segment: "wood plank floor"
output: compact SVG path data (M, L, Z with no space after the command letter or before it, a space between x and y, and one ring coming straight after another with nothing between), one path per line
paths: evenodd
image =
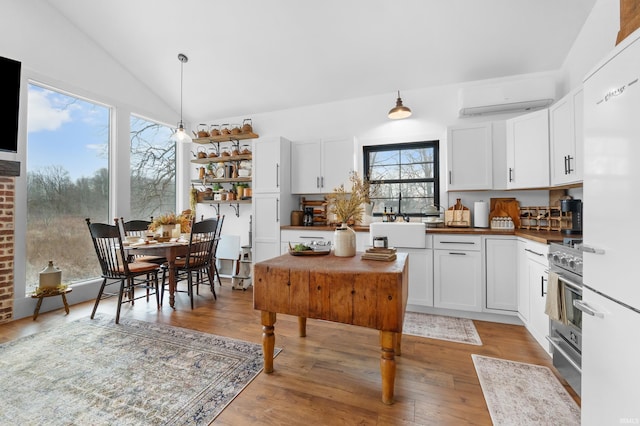
M306 338L298 338L296 317L279 315L275 326L276 346L284 349L274 361L275 373L268 375L262 373L220 414L215 423L225 425L452 425L467 424L490 425L491 421L471 357L473 353L547 366L554 371L549 358L524 327L480 321L474 321L484 346L477 346L403 335L402 356L397 357L397 372L395 390L396 403L388 407L381 402L381 383L379 365L379 335L375 330L309 319ZM203 288L200 296L195 296L195 308L191 311L187 294L177 293L175 310L165 306L158 312L153 302L137 301L135 306L123 305L121 317L174 325L257 343L261 343L260 313L252 309L252 291L231 290L230 282L223 280L223 287L217 287L218 298L215 302L209 289ZM27 318L0 325L0 343L11 340L90 315L93 301L71 306L71 314L65 315L63 309L41 314L36 321ZM115 315L115 303L109 299L100 303L98 312ZM579 404L579 399L563 380L567 389Z

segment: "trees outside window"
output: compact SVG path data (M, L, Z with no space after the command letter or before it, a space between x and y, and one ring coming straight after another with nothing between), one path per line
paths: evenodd
M26 272L27 292L38 285L39 273L51 259L63 272L63 281L68 284L99 276L100 270L84 218L90 217L94 222L105 222L109 220L109 160L110 108L105 106L34 84L28 84L27 151L27 187Z
M371 199L374 204L373 215L380 215L386 209L398 214L407 214L411 216L421 216L426 206L439 205L438 158L438 141L368 146L363 147L363 153L365 176L376 190Z
M169 127L132 115L130 120L131 134L130 166L131 174L131 189L130 193L131 219L146 219L169 212L175 212L176 206L176 153L175 142L169 139L173 130Z

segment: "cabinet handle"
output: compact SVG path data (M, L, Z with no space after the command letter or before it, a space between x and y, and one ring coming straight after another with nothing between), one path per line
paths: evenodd
M544 254L536 252L530 249L525 249L526 252L529 252L535 255L539 256L544 257Z
M543 276L541 276L541 297L543 297L547 294L544 290L544 282L548 280Z
M564 156L564 174L567 175L568 173L568 156Z
M320 188L320 177L317 177L316 180L316 184L317 188Z
M567 164L566 169L567 167L567 173L565 174L570 174L575 170L571 168L571 160L575 159L569 155L567 157Z
M508 172L508 180L509 182L513 182L512 174L513 170L511 167L509 167Z
M467 254L466 253L456 252L449 252L450 255L459 255L463 256Z
M595 310L589 306L584 302L581 300L577 300L577 299L573 301L573 306L575 307L582 312L587 314L591 316L594 316L600 318L604 318L604 314Z
M452 184L452 171L449 171L449 184Z
M278 222L280 221L279 216L279 198L276 198L276 222Z
M474 245L475 243L476 242L466 241L442 241L439 243L444 244L461 244Z
M324 186L324 178L322 175L320 178L321 186L322 189Z

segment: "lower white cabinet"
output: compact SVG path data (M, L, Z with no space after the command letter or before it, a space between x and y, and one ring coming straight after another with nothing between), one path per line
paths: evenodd
M545 337L549 335L549 318L545 313L545 309L548 278L548 262L547 258L548 250L548 245L531 241L527 241L524 250L526 258L526 264L529 301L529 317L525 324L528 330L543 348L548 352L550 352L548 343Z
M471 311L482 311L482 270L481 237L465 235L434 235L434 307Z
M434 287L432 237L428 234L425 249L418 249L402 248L397 251L409 253L409 258L408 304L429 307L434 307Z
M498 310L516 312L518 307L517 280L517 242L515 237L496 238L485 238L486 280L486 308L492 310Z

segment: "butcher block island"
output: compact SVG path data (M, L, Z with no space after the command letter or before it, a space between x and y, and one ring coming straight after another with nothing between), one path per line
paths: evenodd
M274 325L277 313L293 315L298 317L300 337L306 336L306 318L313 318L380 330L381 359L380 363L382 383L382 401L386 404L393 404L396 365L395 354L400 355L401 337L408 292L408 254L398 253L395 260L387 262L361 259L362 252L352 257L337 257L332 254L321 256L293 256L286 254L257 263L254 270L254 308L261 311L263 353L265 374L273 372L273 357L275 345Z

